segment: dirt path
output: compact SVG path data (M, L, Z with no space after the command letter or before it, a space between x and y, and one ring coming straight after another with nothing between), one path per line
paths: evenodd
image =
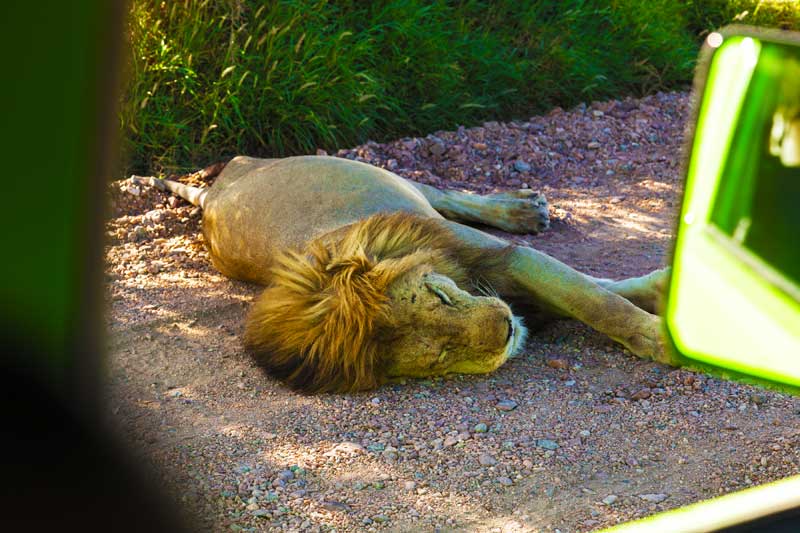
M598 334L572 321L549 326L532 336L526 351L491 376L408 382L366 394L301 397L261 374L244 355L239 339L246 310L259 288L224 278L211 268L201 242L198 211L157 192L117 181L112 187L114 218L108 223L107 272L109 307L109 415L123 437L158 474L200 530L373 531L588 531L800 472L800 398L640 361ZM415 180L481 192L528 187L544 191L551 203L552 230L538 237L516 237L590 274L617 277L643 274L665 263L680 195L679 165L689 97L675 92L637 100L605 102L516 123L496 124L381 145L373 143L337 154L384 166Z

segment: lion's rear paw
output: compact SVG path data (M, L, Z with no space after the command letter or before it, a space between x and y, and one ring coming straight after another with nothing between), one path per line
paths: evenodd
M548 203L543 194L527 189L493 194L486 197L492 200L492 205L497 211L497 215L492 221L492 225L511 233L528 234L535 234L547 230L550 226Z

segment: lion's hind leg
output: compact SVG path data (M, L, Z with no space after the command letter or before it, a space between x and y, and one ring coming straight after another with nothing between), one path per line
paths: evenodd
M522 190L485 195L481 195L452 190L442 190L426 185L413 182L409 182L422 193L434 209L448 219L456 221L481 224L497 228L511 233L528 234L536 234L549 228L549 217L547 200L542 194L529 190Z

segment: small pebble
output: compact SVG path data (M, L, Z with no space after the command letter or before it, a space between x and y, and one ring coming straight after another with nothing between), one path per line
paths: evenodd
M554 441L549 439L539 439L536 441L536 445L547 450L555 450L559 448L559 444Z
M618 499L618 495L611 494L602 499L602 503L609 506L614 504Z
M503 411L510 411L515 410L518 404L515 401L511 400L500 400L496 405L497 409Z
M658 493L649 493L647 494L638 495L640 499L653 503L658 503L662 502L668 498L668 494Z
M519 172L527 172L531 170L531 165L522 160L517 160L514 164L514 169L518 171Z
M488 430L488 426L484 423L479 423L474 426L473 431L476 433L486 433Z
M497 460L489 454L481 453L478 458L479 463L483 466L492 466L497 464Z
M546 363L550 368L560 369L564 370L569 368L569 363L563 359L554 358L552 359L548 359Z
M346 512L350 510L350 507L346 504L341 502L335 501L323 501L321 505L325 509L330 511L339 512Z
M496 480L498 483L504 486L509 486L513 485L513 481L510 478L502 476L504 477L498 477Z
M651 397L651 392L649 388L645 388L639 390L630 396L631 401L632 400L641 400L646 399Z

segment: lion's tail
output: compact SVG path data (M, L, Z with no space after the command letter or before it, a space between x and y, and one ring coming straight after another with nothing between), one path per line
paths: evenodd
M203 189L196 187L187 185L174 181L165 179L161 179L153 177L143 177L133 175L130 180L134 183L151 185L163 191L169 191L179 196L194 205L202 208L207 194L207 189Z

